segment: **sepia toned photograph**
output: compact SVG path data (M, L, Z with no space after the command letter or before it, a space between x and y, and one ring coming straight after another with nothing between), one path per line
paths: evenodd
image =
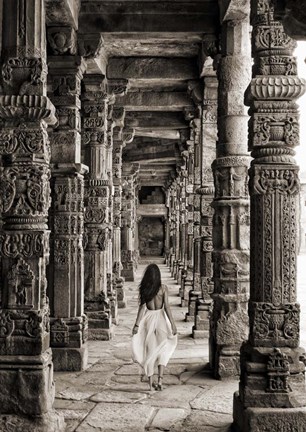
M306 432L306 63L306 0L0 0L0 432Z

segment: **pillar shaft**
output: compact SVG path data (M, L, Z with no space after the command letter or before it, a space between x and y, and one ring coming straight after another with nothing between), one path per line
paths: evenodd
M216 155L217 129L217 96L218 82L211 67L210 74L204 77L204 93L202 117L202 127L200 152L201 156L201 169L200 186L196 191L200 204L200 226L199 239L197 242L197 248L200 249L200 296L196 299L195 322L193 330L193 338L199 338L208 337L209 333L209 325L212 302L211 295L213 291L213 279L212 256L213 247L212 240L212 222L213 210L211 206L214 191L213 176L211 165Z
M139 170L139 164L128 165L130 164L124 164L123 169L122 207L122 218L121 241L121 257L123 269L122 270L122 275L126 281L134 281L136 266L136 259L135 238L136 216L137 186L137 178Z
M200 196L196 193L201 183L201 157L200 152L201 130L201 118L202 112L201 105L199 105L194 119L190 122L191 136L193 143L193 168L193 174L190 180L192 180L192 196L189 197L192 201L192 206L190 209L189 218L191 222L190 231L192 231L192 238L191 247L193 248L192 261L192 276L191 283L189 283L188 302L188 311L185 317L186 321L194 321L195 317L195 312L196 300L200 294L200 271L201 249L200 226L200 209L201 205L200 200Z
M221 58L219 62L217 74L219 79L218 96L218 138L216 159L213 164L214 182L215 188L213 228L214 294L213 293L214 304L210 334L210 361L215 376L221 378L228 376L234 376L239 374L239 354L241 344L248 336L248 321L247 306L249 286L249 214L248 181L247 173L249 160L246 156L247 138L247 122L248 118L244 104L244 92L250 79L250 45L248 36L249 25L246 20L226 21L222 24L221 44Z
M298 195L299 189L298 170L294 158L294 148L299 142L299 130L297 106L295 101L305 90L305 81L297 77L296 61L292 54L296 43L286 35L280 22L275 20L272 2L266 0L252 2L251 23L253 27L252 39L254 59L253 78L247 92L248 103L250 104L249 143L253 158L250 174L251 216L251 277L249 310L250 318L250 333L248 341L241 349L241 371L239 395L235 394L234 419L238 430L251 432L264 429L267 421L271 423L271 430L306 430L306 411L298 397L299 391L304 392L305 353L299 346L299 306L296 302L296 268L298 213Z
M85 179L85 208L84 223L85 227L84 240L85 286L85 310L89 320L89 337L93 339L106 340L112 336L112 320L107 290L108 251L109 233L109 204L110 182L107 172L107 159L108 99L102 75L85 75L84 80L84 87L85 91L82 96L83 128L83 142L84 160L89 169Z
M82 76L85 69L85 63L83 59L75 55L49 56L49 96L56 108L58 123L51 135L52 189L52 202L50 215L51 239L50 262L48 274L48 292L50 300L51 317L51 345L55 370L79 371L85 368L87 361L87 318L84 313L84 258L83 247L84 181L84 174L86 167L81 165L80 106L80 92ZM75 33L74 29L70 29L71 34Z
M46 275L46 267L49 257L49 233L47 223L50 200L50 146L46 126L55 123L54 108L46 96L46 70L45 15L43 0L14 0L3 3L1 73L0 116L1 120L0 145L2 159L0 175L1 193L1 208L3 225L0 238L1 267L0 340L0 415L0 429L5 430L11 414L27 417L24 421L25 429L40 429L46 421L49 425L44 430L61 430L59 419L51 415L54 393L52 354L50 349L49 316L49 308L46 295L47 284Z
M122 135L122 127L116 126L115 128L113 146L113 182L114 188L113 211L113 271L114 283L116 288L118 305L119 308L126 308L126 300L123 286L125 281L121 275L122 270L121 251L121 228L122 222L121 218L122 206L122 151L125 144ZM119 122L118 115L123 122L124 116L124 112L122 109L122 113L115 115L115 121Z

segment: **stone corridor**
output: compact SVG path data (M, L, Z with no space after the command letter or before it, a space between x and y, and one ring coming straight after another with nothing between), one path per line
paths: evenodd
M208 351L207 340L190 338L192 324L184 320L187 308L181 307L178 294L179 287L171 276L167 265L159 263L163 281L168 285L170 293L170 302L179 333L179 344L166 369L164 380L164 390L160 392L148 392L148 382L142 379L140 368L131 361L131 329L135 319L137 307L137 287L146 264L141 264L138 268L135 281L126 283L127 307L122 313L112 341L89 341L89 356L88 367L84 372L75 373L55 372L56 392L55 408L64 415L67 426L66 432L122 432L162 431L181 432L226 432L231 431L233 394L238 388L238 380L217 381L211 377L208 367ZM306 346L306 274L304 270L306 265L306 254L298 257L298 299L301 304L301 345Z
M210 376L207 365L208 359L208 351L207 340L190 338L192 323L183 321L187 308L181 307L178 293L179 287L175 282L165 264L160 265L163 281L169 286L172 309L179 333L179 343L173 357L169 363L164 376L164 388L162 392L149 392L147 382L141 380L141 369L131 361L131 329L136 317L137 307L137 287L146 264L142 264L138 267L135 282L126 282L127 308L121 312L119 325L115 329L115 335L111 341L89 341L89 365L85 371L77 373L55 372L56 392L55 408L64 414L68 432L89 432L93 431L106 432L141 432L147 430L154 432L168 430L175 432L229 432L232 419L232 406L233 394L238 388L238 381L217 381Z

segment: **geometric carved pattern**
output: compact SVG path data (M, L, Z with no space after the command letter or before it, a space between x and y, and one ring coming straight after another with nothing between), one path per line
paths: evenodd
M278 347L298 347L299 343L299 324L300 310L298 304L284 304L277 306L270 303L264 303L252 302L250 311L251 335L251 339L254 346L262 346L269 347L273 346Z
M280 348L275 348L273 353L270 354L267 366L268 382L268 386L266 390L267 392L276 393L287 393L291 391L287 381L289 376L289 363L288 358L286 354L281 352Z

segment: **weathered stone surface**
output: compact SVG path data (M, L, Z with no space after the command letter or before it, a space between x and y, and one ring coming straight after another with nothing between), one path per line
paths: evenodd
M217 385L212 388L205 390L201 393L193 400L190 403L191 408L195 409L211 411L227 414L231 414L233 405L233 396L234 392L238 390L238 383L224 382L224 383ZM222 392L222 397L218 396ZM216 405L216 399L218 399L218 403Z
M32 418L25 418L21 416L7 415L0 415L0 430L4 432L23 432L27 431L38 432L62 432L66 431L66 426L63 415L59 414L54 411L49 411L49 413L39 417Z
M214 33L215 29L218 24L217 15L217 5L212 1L208 1L203 4L199 3L191 4L188 1L176 3L160 3L158 9L154 3L144 1L138 4L130 3L126 8L119 1L105 1L102 3L96 2L88 4L81 9L80 22L80 27L82 32L86 32L89 27L92 32L106 33L111 32L129 32L134 33L140 31L151 32L155 33L160 32L168 34L172 32L186 32L186 37L188 37L188 33L202 32L204 27L207 33ZM103 20L99 19L99 16L104 16ZM186 11L191 11L187 15ZM183 15L182 10L185 12Z
M116 375L142 375L143 373L142 367L136 363L135 363L128 365L124 365L117 369L115 372Z
M108 78L124 78L136 80L146 79L161 80L165 79L170 80L174 80L198 79L198 71L194 59L180 58L176 58L132 57L123 57L121 58L111 58L108 63L107 72Z
M187 417L188 413L186 410L178 408L162 408L160 409L159 409L154 417L150 426L153 427L163 430L168 430L174 425L178 422Z
M158 93L146 92L137 92L133 93L129 93L118 100L117 106L122 106L128 111L181 111L183 108L188 107L193 108L193 102L186 93L182 92L162 92Z
M54 404L54 408L57 410L62 409L67 410L71 410L84 411L88 412L94 408L95 404L95 403L85 400L74 400L60 399L56 397Z
M190 410L190 401L193 401L203 390L202 388L190 385L183 385L179 386L170 386L166 388L151 395L150 399L140 402L147 405L159 407L176 408L181 408L186 410Z
M57 393L57 398L60 398L69 400L78 401L85 400L91 397L96 392L94 389L87 391L82 387L78 388L80 389L74 388L68 388Z
M266 432L277 432L282 431L287 432L295 431L302 432L306 432L306 409L305 407L285 409L287 408L248 408L244 410L240 404L240 412L234 411L235 425L237 432L243 432L246 430L253 432L261 431ZM243 416L242 414L241 410L243 410ZM238 405L234 408L237 409Z
M125 124L130 127L138 128L139 130L143 129L152 130L156 129L161 130L182 129L187 128L186 122L182 113L178 112L153 112L131 111L126 114L125 120Z
M219 413L218 414L207 411L193 411L191 415L188 416L186 420L178 423L170 428L170 432L197 432L201 431L210 432L231 432L231 427L232 419L231 415Z
M146 394L137 392L139 393L129 391L111 390L104 390L103 392L95 394L95 395L90 398L91 401L99 403L101 402L118 403L133 403L137 402L146 398Z
M115 403L111 404L107 403L99 403L86 418L77 429L77 432L88 432L93 429L96 431L106 432L104 431L113 432L117 432L124 429L127 432L142 432L153 414L153 408L149 408L145 406L131 404Z
M53 348L52 351L54 367L55 371L78 371L86 369L88 356L87 347L83 347L81 348L73 348L62 350L64 349L59 349Z

